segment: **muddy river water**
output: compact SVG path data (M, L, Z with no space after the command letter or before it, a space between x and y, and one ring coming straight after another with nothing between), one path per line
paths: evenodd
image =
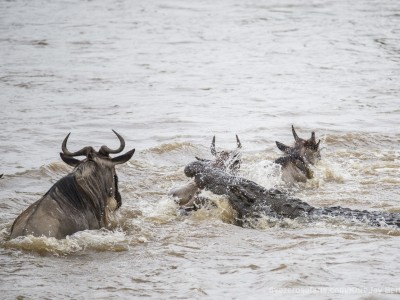
M331 219L307 223L290 220L262 219L256 228L242 228L232 224L233 214L225 198L204 192L219 205L213 209L201 209L189 215L181 215L173 199L166 195L169 190L188 181L182 169L197 156L211 158L209 146L215 134L217 150L235 148L235 133L240 137L243 147L241 175L266 187L286 188L272 162L281 155L274 142L293 143L290 126L295 125L300 137L309 138L312 130L321 139L322 159L313 169L315 178L287 191L314 206L343 206L358 209L400 212L400 5L397 0L331 1L260 0L136 1L121 0L77 1L16 0L0 2L0 174L5 173L0 180L0 290L2 299L129 299L143 297L158 299L397 299L400 292L400 229L388 227L375 228L361 223ZM71 131L69 147L75 149L90 145L97 149L104 144L115 148L119 143L110 129L118 131L126 140L126 149L137 148L131 161L117 168L123 202L114 229L80 232L61 240L28 237L8 240L12 221L30 204L37 200L58 180L72 170L59 157L62 140Z

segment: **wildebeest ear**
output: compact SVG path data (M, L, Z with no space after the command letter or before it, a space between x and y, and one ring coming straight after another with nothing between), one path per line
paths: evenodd
M133 155L135 151L135 149L133 149L124 154L113 158L110 160L115 164L113 165L122 164L130 160Z
M276 140L276 144L279 149L284 152L289 154L291 151L291 147L285 145L277 141Z
M64 153L60 153L60 156L63 161L67 164L73 167L76 167L80 162L80 160L67 156Z

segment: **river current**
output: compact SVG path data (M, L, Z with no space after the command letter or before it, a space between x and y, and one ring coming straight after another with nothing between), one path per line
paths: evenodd
M0 2L0 174L4 174L0 181L0 290L2 299L129 299L143 297L158 299L397 299L400 292L400 229L388 227L375 228L367 225L333 218L309 223L292 220L261 219L256 228L242 228L232 224L233 213L226 199L204 192L218 204L217 208L200 210L188 215L181 215L173 199L167 196L168 191L187 182L182 168L197 157L211 158L210 143L215 134L217 150L235 148L237 133L243 145L241 175L264 186L283 189L314 206L341 206L359 209L400 212L400 3L396 0L332 1L258 0L139 1L117 0L80 1L17 0ZM71 170L59 157L62 140L70 131L69 148L75 150L89 145L98 149L102 144L117 148L118 142L111 128L126 138L126 149L137 149L131 161L117 168L123 203L113 230L83 231L62 240L28 237L8 240L12 221L29 205L40 198L52 185ZM273 161L281 155L274 142L293 144L292 124L301 138L310 138L312 130L321 141L322 159L313 169L315 179L288 189L281 180Z

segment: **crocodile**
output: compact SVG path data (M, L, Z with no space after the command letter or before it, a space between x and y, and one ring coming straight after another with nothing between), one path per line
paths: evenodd
M226 195L232 207L237 213L235 224L241 226L247 226L249 220L255 219L264 215L279 218L286 218L295 219L300 218L311 221L320 219L323 217L340 217L348 220L363 222L375 227L388 226L400 227L400 213L395 213L375 211L359 210L337 206L320 208L313 206L299 199L293 197L277 189L267 189L250 180L234 175L228 173L220 169L213 168L209 163L200 161L195 161L188 164L184 170L186 176L193 178L196 185L199 189L206 189L218 195Z

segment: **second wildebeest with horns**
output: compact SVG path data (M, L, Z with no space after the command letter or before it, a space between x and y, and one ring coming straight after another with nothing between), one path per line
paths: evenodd
M297 182L305 182L309 179L313 178L313 173L309 166L314 164L321 159L319 147L320 140L316 143L315 132L312 132L310 139L306 140L299 137L296 132L292 124L292 131L295 141L294 147L287 146L277 141L276 144L279 149L285 153L285 156L278 158L274 163L281 165L282 177L283 181L290 184Z
M113 130L120 142L119 148L115 150L102 146L98 152L89 146L75 152L70 152L67 148L67 141L70 135L68 134L62 144L62 151L60 155L63 161L74 168L72 172L56 182L43 197L31 205L15 219L11 229L11 238L30 235L52 237L60 239L79 231L90 229L99 229L108 225L111 215L120 207L122 202L118 187L118 178L116 173L115 166L126 162L134 155L135 148L122 155L111 158L109 154L116 154L122 152L125 146L125 141L118 133ZM77 156L86 156L83 160L76 159Z
M213 137L210 148L211 152L215 159L211 160L196 157L197 160L203 162L211 167L226 171L231 174L236 174L240 168L241 160L241 150L242 146L240 141L237 135L236 136L237 148L231 151L227 150L217 151L215 144L215 136ZM190 210L195 209L204 204L209 202L208 199L203 198L199 196L200 191L193 180L180 187L172 189L169 193L169 195L175 198L177 203L185 210Z

